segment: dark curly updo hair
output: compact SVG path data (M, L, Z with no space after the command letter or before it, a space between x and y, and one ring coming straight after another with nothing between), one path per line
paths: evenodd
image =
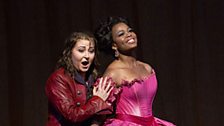
M124 23L128 25L129 27L130 25L127 19L128 18L120 17L108 17L106 20L106 21L101 22L99 26L96 29L94 34L96 39L97 39L98 45L99 52L100 51L102 51L108 54L110 54L114 55L114 50L112 48L113 39L112 38L112 27L117 24L120 23Z

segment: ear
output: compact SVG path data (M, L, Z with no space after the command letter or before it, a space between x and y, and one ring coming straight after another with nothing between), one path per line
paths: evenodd
M112 43L112 49L115 50L117 49L117 47L116 43Z

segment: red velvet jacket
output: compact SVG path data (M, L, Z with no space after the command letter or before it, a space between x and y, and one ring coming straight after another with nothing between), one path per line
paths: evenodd
M91 87L93 80L92 83L90 78L89 81L89 85L88 87L82 79L81 79L80 75L75 76L75 79L71 78L72 77L65 73L63 68L61 68L57 70L48 78L45 89L48 99L49 103L48 119L47 126L68 126L89 125L91 122L91 120L97 112L110 108L110 106L100 98L97 96L90 96L92 95L92 91Z

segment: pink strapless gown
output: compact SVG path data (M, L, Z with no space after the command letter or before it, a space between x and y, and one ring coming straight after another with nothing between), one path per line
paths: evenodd
M156 76L154 70L153 73L149 76L148 77L141 80L134 80L131 82L124 81L124 83L122 83L121 91L119 95L119 97L116 104L116 114L119 115L129 115L142 118L142 120L151 119L151 120L150 124L149 122L142 124L131 121L125 116L123 119L117 118L108 119L105 123L104 125L107 126L175 126L175 125L171 123L164 120L162 120L153 116L152 107L153 102L155 94L156 94L157 86L157 81Z

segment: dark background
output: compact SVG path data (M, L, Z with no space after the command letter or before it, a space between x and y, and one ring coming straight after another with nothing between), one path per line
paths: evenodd
M44 93L45 82L52 71L54 67L58 57L62 51L65 38L73 31L86 30L93 30L96 26L100 19L109 16L125 16L129 18L138 34L139 46L137 53L139 59L150 64L156 71L159 84L158 92L154 104L154 112L155 116L175 123L179 126L223 126L224 108L223 110L224 98L224 87L223 83L224 67L224 30L224 0L0 0L0 48L1 52L0 79L0 126L43 126L47 118L47 99ZM108 55L101 58L103 67L109 60Z

